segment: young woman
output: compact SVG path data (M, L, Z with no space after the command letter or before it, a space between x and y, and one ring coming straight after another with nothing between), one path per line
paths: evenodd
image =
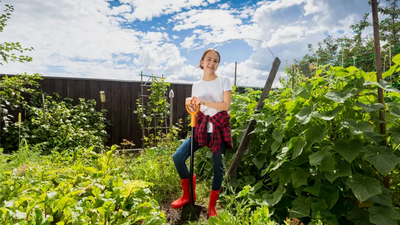
M208 146L213 151L213 178L208 209L209 217L214 216L218 216L215 208L223 180L224 170L222 159L222 154L225 154L226 149L233 149L229 120L231 118L227 112L230 108L231 102L231 92L232 88L231 83L228 77L218 76L216 72L221 59L218 51L214 49L207 49L203 54L200 61L200 68L204 71L203 78L192 85L192 97L186 99L186 103L193 112L200 106L200 111L196 119L195 133L182 144L172 157L181 179L181 185L183 190L183 194L181 198L171 203L172 208L180 208L190 202L189 185L189 178L190 174L185 162L190 155L191 142L190 138L194 138L194 152L203 146ZM193 185L195 190L195 182L196 176L193 174Z

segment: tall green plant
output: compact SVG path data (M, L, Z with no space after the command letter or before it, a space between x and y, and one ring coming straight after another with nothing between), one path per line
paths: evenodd
M137 109L133 112L138 115L139 124L142 128L144 141L145 146L155 146L159 140L165 130L166 124L166 120L170 114L169 110L171 105L168 103L168 99L166 95L168 88L170 85L169 83L165 82L165 78L160 79L154 78L149 89L148 90L150 94L148 98L147 105L139 99L137 99Z
M27 108L28 104L26 97L30 95L38 92L37 87L39 87L38 80L42 80L41 76L40 74L28 75L26 73L22 75L12 76L4 76L0 81L0 123L2 122L6 125L5 130L10 125L13 117L12 112L15 111L21 111Z
M96 102L93 100L88 100L80 99L77 105L72 105L72 99L61 99L57 94L53 96L46 96L45 103L46 108L43 112L43 107L33 101L31 106L27 109L27 116L20 126L15 124L9 128L5 134L5 139L8 144L7 148L11 151L15 147L15 143L19 135L33 145L41 143L42 150L48 153L55 150L59 151L67 149L74 150L83 147L87 148L94 146L96 151L100 151L104 146L104 137L107 135L103 121L105 120L105 113L95 110ZM40 106L35 108L35 105Z
M394 176L399 165L399 150L400 120L398 110L400 110L400 92L385 81L376 83L376 73L368 73L353 67L345 68L328 66L320 70L318 75L303 83L298 91L287 89L280 93L279 97L265 100L264 108L257 114L252 116L256 101L246 96L235 97L231 108L243 113L231 113L233 125L232 130L234 139L240 140L240 134L247 124L241 121L252 118L256 120L256 127L252 133L247 152L238 171L238 177L232 181L233 187L242 188L248 185L262 187L252 193L254 201L266 202L274 211L275 221L283 221L286 217L299 219L306 223L315 224L319 221L330 224L342 224L350 222L358 224L396 224L400 217L398 209L394 207L397 203L392 201L391 194L397 188L397 184L392 183L391 190L384 188L382 182L385 175ZM386 110L387 135L381 135L379 128L379 110ZM385 106L377 102L377 87L382 87L385 91ZM400 66L400 56L396 56L393 60L396 64L394 70ZM381 146L381 142L385 137L388 141L388 147Z

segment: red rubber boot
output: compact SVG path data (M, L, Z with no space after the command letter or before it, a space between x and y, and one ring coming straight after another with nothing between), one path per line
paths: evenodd
M217 191L211 190L210 195L208 210L209 214L209 218L213 216L217 216L218 218L218 215L215 207L216 205L217 200L219 196L220 190L215 190Z
M171 207L175 209L177 209L181 208L185 205L190 202L190 191L189 178L187 179L181 179L181 184L183 192L183 194L181 198L176 200L175 201L171 203ZM196 201L195 187L196 181L196 175L193 175L193 188L194 194L193 192L194 201Z

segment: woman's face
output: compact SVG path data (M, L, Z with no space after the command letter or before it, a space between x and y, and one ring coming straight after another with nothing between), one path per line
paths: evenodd
M204 60L203 60L200 62L202 67L203 67L204 71L208 72L209 73L215 73L216 69L217 70L219 63L219 58L218 54L213 51L209 51L205 56Z

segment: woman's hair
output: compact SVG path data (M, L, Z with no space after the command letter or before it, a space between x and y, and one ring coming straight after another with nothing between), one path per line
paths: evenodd
M210 49L206 49L203 54L201 58L201 61L203 61L207 53L211 51L215 52L218 56L219 58L219 63L221 60L220 54L216 49L208 48ZM199 68L204 69L203 66L202 67L200 63Z

